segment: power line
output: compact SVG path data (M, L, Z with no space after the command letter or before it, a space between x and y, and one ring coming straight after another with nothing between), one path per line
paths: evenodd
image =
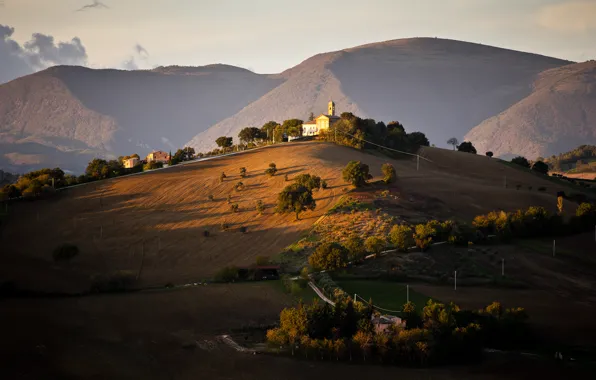
M383 146L353 135L346 132L340 131L339 132L352 137L361 141L363 141L375 146L392 151L393 151L404 154L418 157L432 163L433 161L417 154L414 154L390 148ZM337 134L337 127L333 128Z
M373 304L373 308L384 311L388 312L397 313L401 313L401 311L392 310L379 307ZM356 299L355 299L357 302L359 297L362 301L368 305L370 305L371 304L362 297L356 294L355 295Z

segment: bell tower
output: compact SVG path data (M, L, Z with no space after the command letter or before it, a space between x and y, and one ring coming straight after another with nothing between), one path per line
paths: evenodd
M331 100L328 104L328 115L333 116L335 116L335 103L332 101Z

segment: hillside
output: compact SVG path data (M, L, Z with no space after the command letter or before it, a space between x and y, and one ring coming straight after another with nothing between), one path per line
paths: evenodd
M478 123L501 112L530 93L530 86L537 74L544 70L561 66L570 62L543 56L459 41L430 38L414 38L388 41L317 55L282 73L286 81L233 116L220 122L191 140L189 144L201 150L213 148L215 139L223 135L236 136L240 129L247 126L260 126L270 120L282 121L291 118L307 118L310 113L319 114L325 112L327 101L335 100L337 112L351 112L363 118L368 117L386 122L397 120L404 124L408 131L423 131L432 142L441 145L450 137L460 138Z
M532 93L503 112L484 121L466 134L465 139L473 142L479 152L492 151L498 156L522 155L530 159L555 155L572 149L580 145L596 143L596 60L551 69L541 73L533 84Z
M434 162L421 161L421 171L416 171L416 163L408 160L397 161L326 143L309 142L278 145L236 155L167 169L131 177L124 177L86 185L68 190L59 199L15 204L8 222L2 230L3 254L0 258L0 279L10 280L26 288L67 291L88 289L91 276L124 270L138 273L141 267L139 286L163 285L169 282L181 283L209 278L218 270L230 264L250 265L258 255L275 256L310 228L314 222L339 200L346 187L341 178L341 169L351 160L360 160L370 165L373 176L380 177L380 166L388 161L394 164L398 172L399 204L404 210L414 210L425 217L462 219L469 222L475 215L501 208L507 210L536 205L556 210L556 187L545 178L506 166L486 157L427 147L422 153ZM329 188L315 193L317 210L304 213L300 221L294 221L294 215L276 215L273 209L278 193L289 183L283 180L286 173L290 179L301 173L314 173L329 182ZM51 256L53 248L68 242L78 245L82 253L69 265L54 265ZM270 179L263 173L270 162L275 162L280 172ZM267 207L263 216L257 216L254 205L260 199ZM232 202L239 205L240 213L231 213L226 197L232 194ZM239 167L246 167L249 175L242 180L239 175ZM232 190L240 180L246 187L241 191ZM223 184L218 181L222 170L228 177ZM221 222L229 224L229 231L221 231ZM506 174L509 187L503 188L503 178ZM244 235L239 230L243 225L249 230ZM514 190L517 184L524 185L522 190ZM541 186L548 188L543 192L536 191ZM212 236L202 236L206 229Z
M237 112L250 102L255 100L280 83L281 79L270 76L256 74L244 69L226 65L211 65L203 67L162 67L148 71L95 70L79 67L59 66L0 85L0 142L2 146L0 164L1 168L22 171L53 165L80 172L93 156L115 156L136 153L143 155L153 149L176 150L198 131L205 129L214 123Z

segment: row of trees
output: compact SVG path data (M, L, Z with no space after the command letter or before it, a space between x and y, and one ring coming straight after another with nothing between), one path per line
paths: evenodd
M519 238L566 235L592 230L596 224L596 205L589 203L581 203L576 211L576 215L565 222L560 214L552 214L542 207L530 207L525 210L518 210L514 212L494 211L484 215L479 215L475 217L470 225L449 220L443 221L432 220L423 224L412 225L401 224L393 226L387 236L371 236L364 240L357 235L353 235L343 242L328 242L318 245L309 258L309 264L313 269L332 271L346 267L351 262L358 262L368 255L376 255L387 249L396 249L402 252L408 252L412 247L426 252L434 242L447 242L454 245L466 246L471 242L475 244L482 243L488 239L489 235L493 235L501 241L507 242L514 238Z
M464 311L453 303L444 304L429 300L420 313L411 301L403 306L402 315L405 325L395 324L385 329L377 329L373 320L378 317L372 301L367 304L355 302L348 297L336 302L334 307L316 302L311 305L300 304L296 307L282 310L278 327L267 331L267 341L273 347L289 348L293 356L296 352L312 358L334 360L358 360L410 365L427 365L475 361L480 358L484 347L505 348L524 346L530 339L527 324L527 315L522 308L506 309L496 302L479 311Z

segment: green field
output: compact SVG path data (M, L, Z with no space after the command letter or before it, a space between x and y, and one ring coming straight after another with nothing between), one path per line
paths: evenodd
M401 310L402 306L407 302L407 292L406 285L399 283L388 281L366 280L337 280L336 283L347 293L352 297L355 293L366 300L372 299L374 305L385 309L394 310ZM410 286L409 296L409 300L415 304L418 309L423 308L429 298L421 294L414 292Z
M286 290L281 280L276 280L274 281L266 281L265 283L269 285L279 291L288 294L288 296L292 296L295 300L297 302L301 300L306 304L310 304L314 299L321 301L314 291L308 286L299 292L291 294Z

